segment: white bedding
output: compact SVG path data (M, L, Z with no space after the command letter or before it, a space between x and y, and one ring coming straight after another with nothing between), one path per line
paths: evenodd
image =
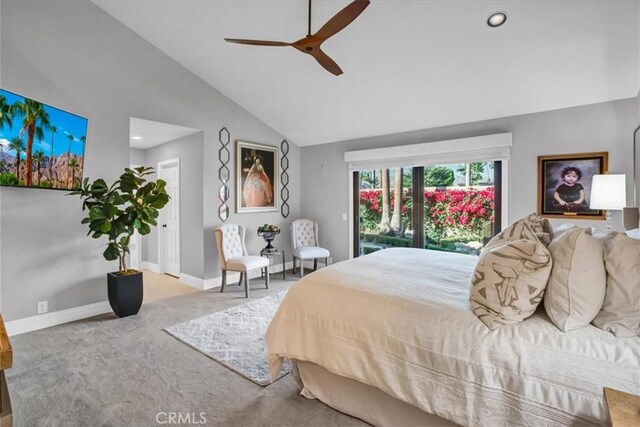
M564 333L558 330L541 310L521 324L509 325L491 331L474 316L468 303L469 282L477 257L416 249L387 249L370 255L335 264L307 276L292 286L275 316L266 334L271 373L277 375L284 358L313 362L336 374L376 387L390 395L426 411L463 425L571 425L607 423L602 391L603 385L640 395L640 338L621 339L591 326Z

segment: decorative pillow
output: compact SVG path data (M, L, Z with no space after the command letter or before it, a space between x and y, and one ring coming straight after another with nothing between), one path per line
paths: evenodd
M558 239L564 233L581 227L573 223L563 223L554 229L552 234L551 241ZM586 234L587 234L591 236L591 228L584 228Z
M630 238L624 234L614 232L603 240L604 250L604 260L607 274L606 289L603 306L592 323L599 328L611 332L618 337L634 337L640 335L640 240Z
M523 239L539 241L547 246L550 242L553 231L550 222L546 219L542 219L537 216L538 215L534 213L517 221L502 231L492 239L485 247L486 248L509 241Z
M553 260L553 265L549 281L546 288L544 298L544 308L552 321L561 331L568 331L588 325L598 313L604 301L606 284L606 273L603 258L603 250L601 242L587 234L584 228L573 226L559 229L548 247Z
M506 324L519 323L534 313L537 307L542 300L545 288L548 281L552 266L552 260L548 249L539 240L531 240L519 239L495 244L486 248L479 257L471 282L470 302L474 313L490 330Z

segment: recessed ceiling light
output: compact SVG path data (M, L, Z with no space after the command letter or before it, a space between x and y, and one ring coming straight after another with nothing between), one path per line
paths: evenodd
M131 139L136 140L140 140L143 138L140 136L132 136Z
M505 12L499 11L500 12L495 12L490 15L487 19L487 25L491 27L498 27L502 25L506 22L507 18L507 14Z

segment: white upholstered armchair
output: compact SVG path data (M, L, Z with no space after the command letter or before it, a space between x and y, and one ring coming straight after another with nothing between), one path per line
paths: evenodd
M223 292L227 279L227 271L240 272L240 285L244 275L245 297L249 298L249 271L260 268L264 275L266 288L268 289L269 279L269 259L260 256L248 255L245 244L245 230L243 226L230 223L222 226L215 230L215 234L219 257L219 262L222 272L222 282L220 292Z
M291 230L293 250L293 269L295 272L296 264L296 259L300 260L300 277L303 277L303 261L313 259L314 261L314 272L317 268L317 262L318 258L324 258L325 266L328 265L328 260L330 253L326 248L319 247L318 232L318 223L312 220L306 219L300 219L292 222L291 226Z

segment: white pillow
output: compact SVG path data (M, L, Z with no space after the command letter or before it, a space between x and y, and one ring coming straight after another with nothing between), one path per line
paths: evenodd
M548 247L553 259L553 265L544 296L544 308L552 321L562 332L580 328L587 325L596 317L604 301L606 285L606 272L603 257L603 251L602 244L596 239L587 234L584 229L576 226L568 226L554 232L554 237Z
M607 274L606 290L604 302L600 311L592 322L598 328L611 332L618 337L634 337L640 335L640 240L633 239L622 233L613 232L603 241L604 249L604 258Z

